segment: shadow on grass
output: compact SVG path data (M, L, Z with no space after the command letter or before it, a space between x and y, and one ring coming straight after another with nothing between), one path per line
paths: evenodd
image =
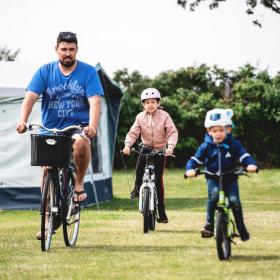
M206 203L206 198L166 198L165 201L166 208L169 210L174 210L187 209L194 208L205 207ZM100 204L100 210L105 210L112 211L116 210L133 211L138 208L138 198L137 200L133 200L128 198L114 198L110 201ZM90 210L95 209L95 205L91 207L84 209L86 210Z
M113 252L120 252L118 253L125 252L138 252L136 253L145 252L168 252L177 251L188 250L196 248L200 250L202 248L194 245L190 246L181 245L173 246L156 246L150 245L152 246L142 245L133 245L129 246L117 245L109 245L103 244L105 245L95 245L97 246L91 245L87 245L83 246L83 245L75 247L80 251L83 250L88 252L91 251Z
M265 261L280 260L280 256L278 255L256 255L252 256L236 255L233 254L231 261L239 261L250 262L261 261Z
M199 232L196 230L160 230L156 229L156 232L162 234L170 234L168 233L177 234L193 234L193 233L197 234Z

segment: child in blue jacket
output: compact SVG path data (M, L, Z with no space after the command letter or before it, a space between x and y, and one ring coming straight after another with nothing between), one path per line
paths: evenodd
M186 176L191 177L196 176L195 169L199 165L205 165L206 170L212 173L216 173L219 169L218 149L221 149L221 164L222 172L230 171L236 167L238 161L247 168L247 171L252 172L257 172L257 166L255 160L247 152L239 141L235 140L231 134L232 133L227 133L229 127L232 123L231 119L225 110L218 109L214 109L206 113L205 124L208 134L206 134L204 141L200 146L193 157L186 163ZM241 201L239 195L237 176L228 176L227 181L227 188L225 191L228 196L236 223L237 229L240 235L241 240L245 241L249 239L249 234L245 226L243 217ZM216 204L217 206L219 191L219 182L217 177L207 176L208 196L206 222L205 226L201 231L202 237L211 237L214 233L214 215Z

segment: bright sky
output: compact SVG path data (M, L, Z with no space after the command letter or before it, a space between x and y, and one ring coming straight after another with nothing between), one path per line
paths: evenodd
M280 68L279 61L280 39L280 16L261 9L257 12L263 25L262 30L252 24L252 18L245 14L245 0L229 0L225 3L221 3L220 8L210 11L204 3L193 14L177 5L177 0L79 0L2 0L0 8L0 33L1 37L0 46L7 46L13 49L21 48L18 60L40 65L46 62L57 59L54 50L56 37L60 31L71 31L77 33L79 42L79 49L78 58L93 65L100 62L104 69L111 75L115 70L127 67L129 71L138 70L144 75L154 76L163 71L170 69L176 70L183 67L205 63L210 66L214 64L229 70L234 70L248 62L262 69L268 69L273 76Z

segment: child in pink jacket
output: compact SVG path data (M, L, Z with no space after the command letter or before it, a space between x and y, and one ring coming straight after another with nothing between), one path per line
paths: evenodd
M123 150L123 154L130 155L131 146L132 146L141 134L142 144L141 153L149 153L153 150L162 150L166 156L172 155L178 140L178 132L169 114L163 110L159 108L161 96L159 91L154 88L146 88L141 95L141 100L143 104L144 111L138 114L135 121L130 130L127 134L125 140L125 146ZM165 165L165 155L155 155L154 159L156 179L156 184L158 199L159 223L168 223L168 219L165 212L164 196L163 173ZM139 190L142 183L142 179L144 172L145 162L145 158L140 155L137 162L136 169L136 175L135 186L130 195L131 198L139 197Z

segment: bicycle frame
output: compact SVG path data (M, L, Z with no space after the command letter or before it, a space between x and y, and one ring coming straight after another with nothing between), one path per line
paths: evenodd
M230 205L229 204L228 198L225 194L223 183L222 182L223 176L221 173L219 180L219 199L217 205L217 211L223 212L224 216L226 217L227 229L227 237L232 239L235 236L237 236L236 231L235 224L232 218L230 209L231 209Z
M155 173L155 168L153 160L151 162L150 159L157 154L159 155L163 155L162 151L151 151L151 152L147 154L143 154L133 148L132 151L133 152L145 157L146 162L142 182L142 184L139 191L139 207L138 205L139 212L143 213L143 194L144 188L149 188L149 198L150 196L149 203L149 210L157 213L157 205L155 205L155 200L157 204L157 194L155 182L156 178Z

